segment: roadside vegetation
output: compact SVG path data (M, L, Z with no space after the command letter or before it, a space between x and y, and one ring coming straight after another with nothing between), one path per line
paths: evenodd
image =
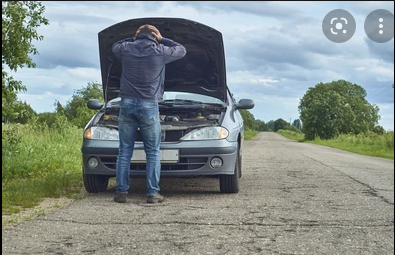
M368 102L366 98L367 94L364 88L356 84L342 80L326 83L319 83L314 87L310 87L306 93L300 101L299 109L300 115L298 130L293 130L286 127L275 131L290 139L322 145L344 150L360 154L391 159L394 159L394 131L385 131L384 128L378 125L378 120L380 119L378 106Z
M304 140L304 134L300 132L296 132L288 130L281 129L276 132L279 134L280 134L285 137L289 139L294 140L301 142L305 141Z
M295 140L301 142L306 142L330 147L347 151L363 155L385 158L390 159L394 159L394 131L385 132L384 134L377 134L372 132L367 134L360 134L356 135L348 134L344 134L340 135L335 138L331 139L321 139L317 137L313 140L306 140L303 133L296 132L287 130L280 130L276 132L289 139Z
M255 137L259 132L256 130L246 129L245 132L245 140L249 140Z
M45 125L41 125L37 123L21 124L2 124L2 214L8 214L17 213L24 209L38 205L45 197L52 198L66 197L71 198L76 198L83 195L82 189L81 156L80 151L82 130L63 122L56 128L49 128Z

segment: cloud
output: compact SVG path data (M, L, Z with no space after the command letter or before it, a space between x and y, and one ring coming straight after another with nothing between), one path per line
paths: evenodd
M237 12L262 16L279 18L288 17L296 15L300 13L300 11L294 8L289 7L277 2L267 2L245 1L233 1L229 2L217 1L177 1L176 3L179 5L191 6L202 12L217 13L226 13L231 14Z
M338 3L346 10L355 14L362 15L366 17L373 11L379 9L383 9L388 10L394 13L394 2L392 1L361 1L356 4L355 2L351 1L347 1Z
M73 93L77 90L87 86L88 82L100 82L100 70L93 68L77 68L57 67L51 70L35 68L37 69L22 69L16 73L10 73L18 80L22 80L24 85L27 87L27 92L22 92L18 93L18 98L29 103L33 109L37 112L52 111L53 104L56 100L64 104L72 98Z
M379 43L381 44L372 41L368 38L366 38L366 43L368 46L369 51L372 56L379 59L380 60L385 61L389 63L394 63L394 44L393 40L390 41L386 43Z

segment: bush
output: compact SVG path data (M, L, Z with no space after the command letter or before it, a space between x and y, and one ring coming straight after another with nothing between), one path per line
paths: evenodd
M50 173L61 173L64 171L81 171L81 153L80 155L82 130L72 126L60 118L54 128L49 128L45 125L39 124L29 124L25 125L15 124L3 124L2 133L2 180L9 180L44 176Z
M296 127L292 125L288 125L283 128L285 130L292 131L297 133L302 134L302 131L300 130Z

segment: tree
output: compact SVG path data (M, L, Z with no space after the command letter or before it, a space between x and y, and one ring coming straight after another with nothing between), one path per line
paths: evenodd
M103 103L103 93L101 84L91 82L86 86L79 90L74 91L71 101L67 102L67 103L64 107L57 101L55 102L56 106L56 110L58 114L64 114L70 122L74 125L78 127L83 128L92 117L94 113L94 111L87 108L87 102L91 99L100 99Z
M296 127L297 129L302 130L302 124L300 120L301 119L296 119L294 120L292 125Z
M57 100L56 99L54 105L56 110L55 111L57 114L61 115L65 115L65 111L63 105Z
M323 139L330 139L335 137L340 134L354 134L365 133L370 130L372 131L377 124L379 119L378 113L379 109L376 105L371 105L365 98L367 93L361 86L342 80L327 83L320 83L309 89L300 101L299 109L300 113L300 117L303 124L303 131L307 140L312 140L317 136Z
M247 110L241 110L239 111L243 119L244 125L247 128L253 130L255 130L255 119L253 115Z
M45 8L40 2L32 1L2 1L2 111L2 115L3 119L16 118L16 108L17 92L22 91L26 91L26 88L21 81L17 81L5 71L6 65L11 71L15 71L26 66L34 69L35 65L29 55L30 54L36 55L38 52L34 45L32 44L33 40L43 40L43 36L38 34L36 29L43 24L48 25L48 21L43 15Z
M275 121L271 120L267 123L269 130L270 131L274 131L274 122Z
M377 134L380 134L381 135L386 133L385 129L381 126L380 125L376 125L372 131Z
M281 118L280 118L275 121L274 122L273 131L275 132L281 129L285 129L285 127L289 125L289 123L283 119Z
M37 114L37 118L36 122L40 124L44 124L48 126L49 128L53 128L56 121L56 117L58 114L54 112L45 112Z
M257 131L261 131L261 132L265 131L269 131L269 127L268 126L264 121L257 119L255 122L255 126Z
M12 120L14 122L24 124L28 123L28 121L38 114L33 110L31 106L25 102L20 102L18 101L16 105L15 112L16 118Z

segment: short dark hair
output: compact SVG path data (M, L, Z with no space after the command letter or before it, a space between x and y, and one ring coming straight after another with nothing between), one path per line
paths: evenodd
M146 34L150 35L155 31L151 29L147 26L149 25L145 25L142 29L141 27L139 34Z

